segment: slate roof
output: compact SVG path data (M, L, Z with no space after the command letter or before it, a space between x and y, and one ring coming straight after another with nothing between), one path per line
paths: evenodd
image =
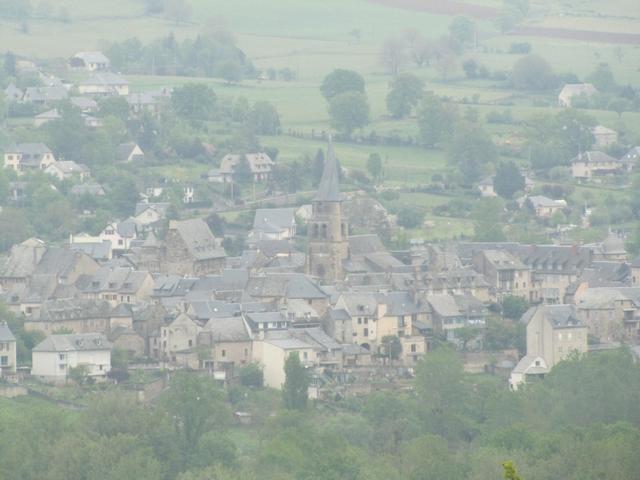
M632 148L620 159L623 161L633 163L637 162L640 158L640 146L636 146Z
M45 102L60 101L66 99L68 95L68 92L66 88L61 86L46 86L42 87L26 87L24 98L29 101L36 102Z
M35 271L37 265L47 248L42 241L35 239L29 239L21 243L13 246L10 251L9 255L0 260L0 277L17 278L23 278L32 275Z
M94 63L107 64L111 62L102 52L98 51L82 51L75 54L72 58L77 58L82 60L86 63Z
M349 251L351 256L362 256L378 252L387 252L380 238L375 234L365 234L363 235L354 235L349 237Z
M242 317L238 316L233 317L221 317L211 318L204 327L204 332L209 333L210 337L213 342L243 342L250 341L251 339L248 329Z
M265 173L270 172L275 162L266 153L261 152L257 153L249 153L245 155L249 164L250 169L252 173ZM232 174L235 170L236 165L239 163L241 157L240 154L226 154L221 161L219 171L222 174Z
M284 230L288 229L295 225L295 208L271 208L269 209L257 209L254 217L253 230L257 232L272 233L279 233Z
M321 179L318 189L314 198L314 202L339 202L343 200L343 198L340 192L339 181L339 166L336 159L332 142L330 138L327 150L327 154Z
M306 275L297 273L269 273L259 276L250 278L246 288L247 294L253 297L297 298L312 299L321 299L326 298L326 295L319 286Z
M86 334L76 334L50 335L33 349L33 352L61 352L82 351L111 350L112 346L105 335L96 333L88 333Z
M127 85L130 83L121 76L113 73L108 72L104 72L93 75L88 79L79 84L85 86L89 85L94 86L94 85L101 86L116 86Z
M105 191L103 187L99 184L95 183L85 183L81 184L77 184L71 187L70 192L73 195L81 196L86 195L97 196L101 196L105 195Z
M597 151L587 151L579 154L571 160L571 163L585 163L593 165L593 164L610 163L618 164L623 163L623 160L619 160L603 152Z
M130 268L122 267L113 267L106 266L99 268L95 275L82 276L77 283L79 290L85 293L115 292L122 293L134 293L138 291L149 274L145 271L135 271Z
M54 299L47 301L42 304L38 318L38 321L47 322L53 322L77 319L104 318L108 318L110 314L111 308L108 302L103 300L92 300L80 298L68 298L66 299Z
M215 258L225 258L226 254L223 248L219 246L218 242L205 222L199 218L178 221L172 220L168 229L177 231L185 244L190 254L197 260L205 260Z
M436 314L442 317L459 317L461 314L457 303L453 295L447 294L438 294L434 295L427 295L426 300Z
M148 209L152 209L156 210L161 217L166 217L168 209L172 205L168 202L160 202L148 203L140 202L136 204L134 216L136 217Z
M6 322L0 322L0 342L12 342L16 341L16 339Z
M528 324L535 315L542 315L547 318L553 327L562 328L583 326L582 322L577 316L577 309L575 305L543 305L532 307L524 313L520 321L521 323Z

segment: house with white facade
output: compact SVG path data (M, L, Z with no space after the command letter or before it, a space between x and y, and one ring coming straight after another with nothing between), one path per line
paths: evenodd
M104 379L111 368L111 352L112 346L104 334L95 333L75 334L50 335L32 350L32 375L46 381L56 383L62 383L66 381L72 369L82 368L86 376L97 380Z

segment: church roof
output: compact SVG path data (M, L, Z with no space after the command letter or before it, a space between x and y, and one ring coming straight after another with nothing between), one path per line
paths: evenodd
M342 201L339 185L339 167L335 155L331 138L328 145L327 155L321 180L314 201L336 202Z

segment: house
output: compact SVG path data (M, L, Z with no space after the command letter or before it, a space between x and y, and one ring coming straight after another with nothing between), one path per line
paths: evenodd
M26 331L38 331L48 335L62 330L66 330L76 333L109 333L112 308L106 300L92 300L81 298L58 298L45 301L41 306L38 313L27 317L24 326Z
M194 275L198 276L219 273L224 268L226 255L220 241L214 237L206 223L199 218L180 221L172 219L169 223L169 228L165 238L165 244L163 252L162 265L164 272L182 275Z
M626 262L627 258L627 254L624 239L615 233L610 231L606 238L601 243L597 244L592 247L593 255L593 260L598 261Z
M222 370L227 371L232 371L237 368L249 364L253 359L253 344L250 331L242 316L231 316L233 317L212 318L208 321L198 335L198 345L202 347L209 347L212 351L213 368L218 371Z
M296 221L294 208L272 208L270 209L257 209L254 218L253 228L249 235L249 239L265 240L283 240L295 238L296 228Z
M551 199L545 196L528 196L526 202L533 211L536 216L540 218L549 218L557 212L560 212L567 207L567 202L564 200L557 200Z
M17 356L16 339L6 322L0 322L0 376L9 373L15 373L17 365Z
M195 195L194 185L185 185L183 188L183 200L182 200L184 204L189 204L194 203Z
M44 143L25 143L11 146L5 149L4 158L4 168L9 168L19 173L34 170L44 170L50 165L56 162L53 152Z
M107 301L114 307L121 303L134 304L148 300L153 293L155 283L152 276L146 271L140 271L125 267L102 266L92 275L85 275L77 281L76 286L82 295L86 298L97 300L102 299Z
M504 250L477 250L473 256L473 264L476 271L483 274L495 290L498 299L511 295L524 298L528 301L532 301L533 297L532 290L534 286L532 280L532 276L530 268L522 263L522 261L514 255Z
M310 276L298 273L285 272L279 273L264 273L250 277L245 288L245 293L250 297L258 301L265 303L277 304L282 306L286 306L290 300L299 300L303 301L313 308L320 316L323 315L328 306L328 296Z
M456 339L455 330L468 326L481 327L485 325L486 309L483 304L472 296L466 295L436 294L436 295L426 295L426 301L431 308L433 331L444 333L449 340Z
M25 103L32 103L38 105L42 105L49 104L53 102L59 102L65 100L68 96L68 90L63 86L44 86L40 87L27 87L22 100Z
M594 176L599 175L627 172L631 171L634 165L634 162L627 162L624 157L621 159L617 159L599 151L588 151L579 154L571 160L571 165L572 177L580 179L590 179Z
M244 155L248 163L250 171L253 177L253 182L261 182L265 181L271 177L272 172L275 162L265 153L260 152L258 153L251 153ZM227 154L222 159L220 165L219 172L222 177L222 182L229 182L233 181L233 175L241 159L242 155L238 154Z
M84 183L82 184L77 184L71 187L69 193L75 196L80 197L84 196L97 197L105 196L106 193L104 189L100 184L94 183Z
M602 125L597 125L590 130L594 138L594 146L600 148L605 148L615 144L618 142L618 134L616 131L606 127Z
M583 95L589 97L598 92L596 88L592 84L588 83L581 83L577 84L565 84L560 92L558 96L558 105L562 107L571 107L572 98L576 96L581 96Z
M628 165L630 169L633 169L640 158L640 146L635 146L628 151L620 160L624 162Z
M157 96L149 92L142 92L140 93L130 93L127 97L127 103L129 104L130 112L135 115L139 115L146 112L156 116L160 110L160 102L157 97Z
M84 253L98 262L105 262L112 259L112 254L113 254L110 241L99 241L96 236L96 241L80 241L74 242L75 238L71 235L69 247L72 250Z
M133 219L139 224L143 226L151 225L165 219L171 204L168 202L146 203L142 202L136 205Z
M81 182L83 182L90 177L90 170L86 165L77 163L73 161L58 161L51 164L45 169L45 173L46 173L56 178L60 181L75 179L77 179Z
M106 96L112 96L116 95L121 96L125 96L129 95L129 82L119 75L108 72L103 72L101 73L97 73L92 76L78 85L79 92L83 95Z
M284 331L284 335L272 336L254 342L254 360L263 366L264 382L265 386L277 389L281 389L285 381L284 366L287 358L291 355L297 355L305 368L311 368L316 365L317 357L314 346L307 342L288 335Z
M130 219L122 222L112 222L107 225L98 236L99 241L110 241L114 252L122 252L130 250L132 240L137 239L139 226L134 220Z
M8 102L20 102L24 95L24 91L19 88L14 85L16 84L10 83L4 90L5 97Z
M96 51L90 51L86 52L78 52L70 59L69 64L71 68L78 69L82 69L93 72L96 71L106 71L110 69L110 61L102 52Z
M497 195L494 189L494 176L489 176L491 177L487 177L478 183L478 189L482 197L496 197Z
M588 328L589 334L602 343L616 344L621 342L633 344L637 344L640 339L640 289L636 287L598 287L592 288L588 286L576 292L575 301L578 316Z
M37 128L49 122L61 119L62 117L57 109L52 109L39 114L34 117L34 126Z
M140 162L144 160L145 156L144 152L135 142L129 142L118 145L116 152L116 161L118 162L127 163L135 161L136 162Z
M586 353L588 349L587 337L588 333L587 326L579 319L576 306L572 305L544 305L530 308L519 321L526 325L526 356L522 358L512 373L509 382L512 389L516 390L518 386L526 382L528 375L543 376L551 370L555 365L575 352Z
M96 113L98 110L98 106L97 102L93 99L88 97L83 97L75 96L70 98L71 104L75 107L79 109L82 113L87 114Z
M73 369L81 368L85 375L96 380L104 379L111 368L111 350L112 346L104 334L93 333L75 334L51 335L33 348L32 355L32 367L31 374L46 381L57 383L62 383L66 381Z
M161 351L164 359L180 366L196 369L200 368L200 363L196 351L198 335L202 329L202 323L198 321L193 317L185 313L179 313L168 325L161 327Z

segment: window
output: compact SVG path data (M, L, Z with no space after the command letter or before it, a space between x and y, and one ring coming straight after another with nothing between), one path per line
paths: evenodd
M368 319L366 318L364 318L364 324L367 325L368 323Z
M64 361L66 358L66 354L59 354L59 359L60 361Z
M247 357L248 355L248 350L246 347L244 350L244 356Z
M222 348L221 355L223 358L226 357L226 351L227 350L223 349Z
M405 317L403 316L398 316L398 327L404 327L405 325Z
M306 360L308 359L308 352L303 352L303 359Z
M416 344L411 344L411 345L410 349L412 353L415 353L417 351Z
M368 329L369 328L364 328L363 335L364 337L368 337L369 332Z
M190 338L188 341L188 346L191 347L192 347L193 343L193 342Z
M357 322L359 325L362 324L362 318L360 317L358 317Z
M8 364L8 356L1 356L0 359L0 366L7 366Z

